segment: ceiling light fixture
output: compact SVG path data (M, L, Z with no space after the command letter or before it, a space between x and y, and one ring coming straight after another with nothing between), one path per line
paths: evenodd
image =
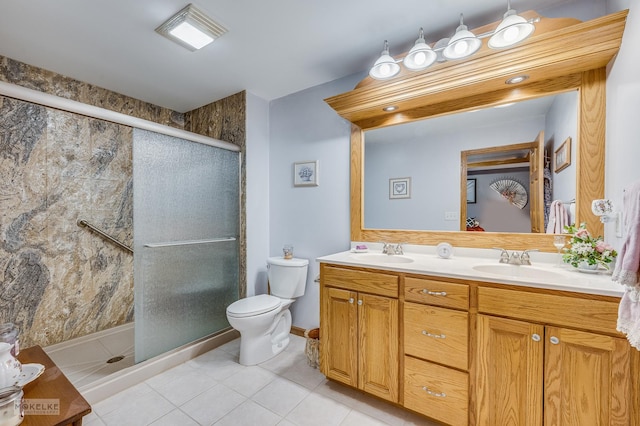
M488 47L494 49L498 49L512 46L528 38L535 31L535 26L524 18L518 15L514 9L511 9L510 0L507 0L508 5L508 9L504 16L502 21L498 26L488 41Z
M540 18L536 18L528 20L518 15L511 7L510 0L507 0L507 10L502 21L498 25L495 30L475 36L464 23L464 16L460 13L460 23L452 37L441 39L432 46L425 43L423 27L419 29L419 37L403 59L395 59L389 55L388 43L385 39L383 52L375 62L369 73L370 77L379 80L386 80L395 77L400 71L400 62L407 69L411 71L418 71L426 69L435 62L443 62L467 58L477 52L482 46L482 39L489 37L488 47L495 49L510 47L532 35L535 29L534 23L539 22ZM529 76L525 76L521 81L515 78L506 81L509 85L524 81Z
M195 51L209 44L224 34L228 31L224 26L215 22L192 4L189 4L154 30L160 34L177 43L191 51Z
M425 69L434 63L437 59L437 55L425 41L424 36L423 28L420 28L419 37L407 55L403 60L403 65L410 70L415 71Z
M515 76L510 78L505 81L506 84L517 84L522 82L528 79L530 77L527 75L518 75L520 76Z
M380 57L374 64L369 73L370 76L375 79L382 80L388 79L393 77L400 72L400 67L396 61L396 60L391 57L389 53L389 49L387 39L384 42L384 47Z
M482 43L480 39L473 34L463 22L463 14L460 14L460 25L457 27L456 32L449 42L447 46L443 51L443 56L448 59L461 59L472 55L480 48Z

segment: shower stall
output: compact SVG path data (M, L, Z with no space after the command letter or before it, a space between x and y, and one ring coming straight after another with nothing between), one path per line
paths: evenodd
M0 81L0 174L4 181L0 197L0 322L13 322L18 326L23 347L40 344L79 389L101 382L108 375L139 363L137 371L154 362L199 348L206 348L235 334L227 333L226 306L238 299L240 268L240 181L241 167L239 147L207 137Z
M134 128L133 137L134 247L135 335L135 361L140 362L192 341L217 332L229 327L226 317L226 306L238 299L239 251L240 166L239 153Z

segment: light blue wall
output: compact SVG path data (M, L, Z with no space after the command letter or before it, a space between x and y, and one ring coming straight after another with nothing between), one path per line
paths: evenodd
M247 275L247 296L267 293L266 259L269 255L269 122L269 102L250 93L246 93L247 111L246 148L246 189Z
M270 105L270 122L269 179L270 255L281 256L283 244L294 245L294 257L310 259L306 293L292 305L293 324L299 327L311 328L319 326L319 285L313 281L320 271L315 258L332 253L347 250L350 243L350 176L350 123L340 117L324 102L325 98L352 90L364 76L357 74L324 84L272 101ZM293 187L293 162L319 160L319 187Z

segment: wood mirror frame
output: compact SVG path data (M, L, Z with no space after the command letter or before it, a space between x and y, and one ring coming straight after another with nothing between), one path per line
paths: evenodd
M508 249L537 249L554 253L553 235L543 234L479 232L364 229L363 206L364 130L410 122L427 118L574 90L579 90L579 100L576 166L576 216L594 235L603 235L604 226L590 211L592 199L604 198L604 176L606 93L606 66L619 50L628 10L585 22L567 18L553 19L543 18L537 23L535 35L511 49L491 50L484 45L476 55L466 60L439 63L423 71L413 73L405 70L392 80L376 81L368 77L358 84L354 90L326 99L327 103L343 117L352 122L351 137L351 240L371 242L383 241L433 245L446 241L456 246L479 248L502 247ZM507 78L519 75L528 75L526 82L505 88ZM492 31L497 26L497 22L475 30L476 34ZM539 16L535 11L529 11L521 14L528 18ZM391 105L397 108L392 112L386 112L382 109Z

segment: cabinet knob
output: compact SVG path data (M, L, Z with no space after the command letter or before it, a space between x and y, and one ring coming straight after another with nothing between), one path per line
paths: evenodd
M446 297L447 295L448 294L444 291L439 292L435 291L431 291L427 289L423 289L421 293L426 294L434 296L439 296Z
M354 303L354 298L349 298L349 303L352 304Z
M363 303L362 300L358 300L357 304L360 305L364 304Z
M446 393L442 392L435 392L429 389L429 388L425 386L424 385L422 389L428 394L432 396L444 398L446 397Z
M559 344L560 340L555 336L551 336L550 338L550 342L555 345Z
M422 330L422 334L426 336L438 339L445 339L446 337L446 335L442 334L434 334L430 333L425 330Z
M536 333L535 332L532 336L532 340L536 342L539 342L541 339L540 335Z

